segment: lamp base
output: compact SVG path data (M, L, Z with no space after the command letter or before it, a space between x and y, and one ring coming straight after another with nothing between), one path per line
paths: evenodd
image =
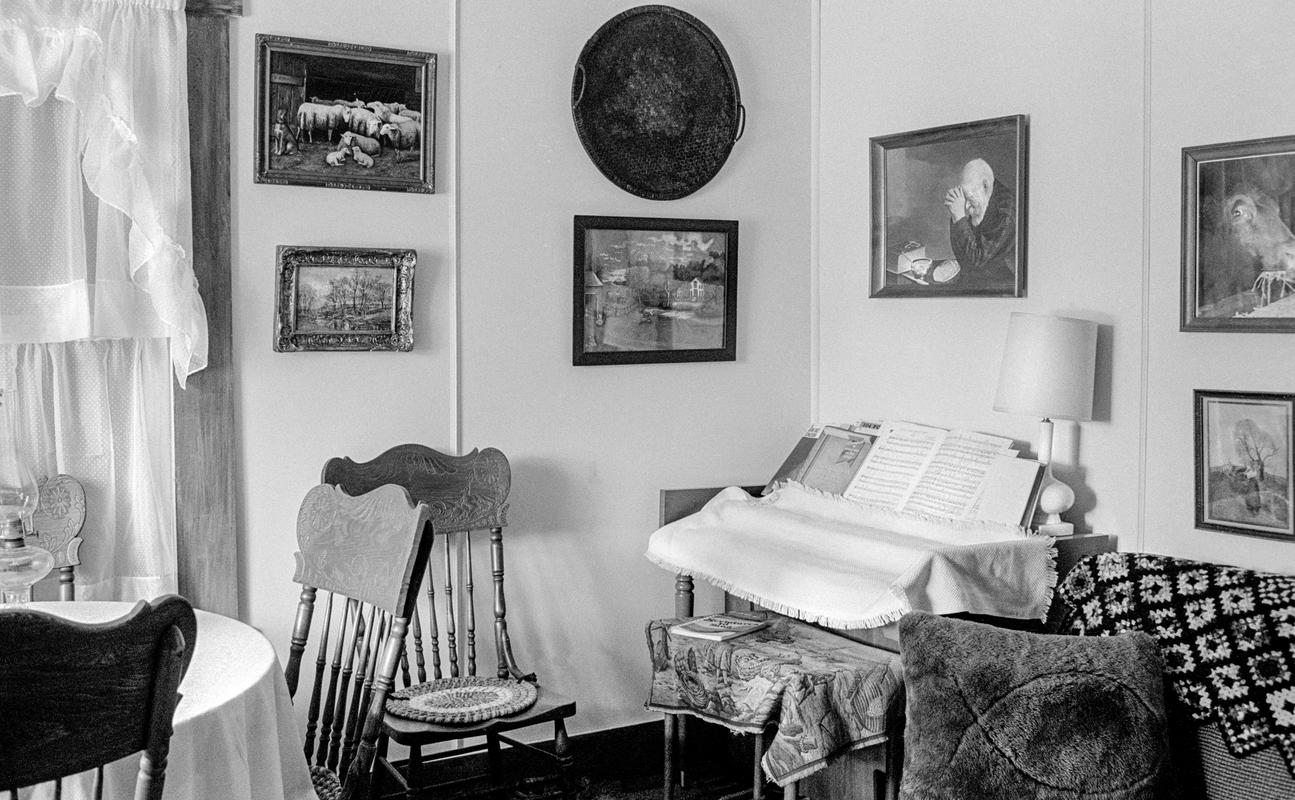
M1072 523L1063 521L1050 523L1046 522L1038 524L1036 531L1037 535L1054 537L1055 538L1068 537L1074 535L1074 527Z

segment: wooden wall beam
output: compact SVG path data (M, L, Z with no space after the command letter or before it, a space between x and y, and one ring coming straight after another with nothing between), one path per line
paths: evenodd
M243 12L243 5L242 0L186 0L185 12L191 18L195 15L231 16L241 16Z
M239 615L237 528L236 438L232 373L231 254L229 75L230 48L228 18L223 15L188 15L188 68L193 226L193 266L207 314L209 345L207 368L189 377L187 389L175 391L175 453L179 591L198 608L235 617ZM188 6L242 5L208 0L189 0Z

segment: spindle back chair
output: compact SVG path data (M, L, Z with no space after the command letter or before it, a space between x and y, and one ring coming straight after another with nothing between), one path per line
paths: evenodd
M55 559L55 567L59 572L59 599L66 601L75 600L75 568L80 565L79 548L83 541L80 535L86 516L86 497L82 484L71 476L59 474L45 480L39 487L39 504L30 521L31 530L26 533L27 543L49 550Z
M0 612L0 780L0 788L10 800L16 800L18 788L56 780L55 797L62 795L62 778L96 768L95 797L102 791L104 765L143 750L136 782L136 800L161 800L174 713L179 700L178 687L192 657L196 636L196 619L188 600L171 594L150 602L140 601L124 618L101 624L85 624L21 607Z
M295 582L302 586L285 675L290 696L296 696L302 661L313 628L318 627L318 642L310 691L304 749L318 797L322 800L366 797L386 699L391 690L411 612L426 565L432 539L426 505L414 503L402 486L385 485L353 498L334 486L320 485L308 492L298 514ZM328 592L321 620L314 619L318 591Z
M496 678L535 681L535 674L522 671L514 657L506 618L503 537L512 474L506 456L495 448L476 450L462 456L450 456L419 444L404 444L387 450L369 462L358 463L348 458L332 458L324 467L322 481L356 495L384 482L405 486L413 499L427 504L438 543L428 566L425 595L412 618L412 659L407 651L401 658L401 678L405 687L433 680L478 676L474 569L473 532L487 531L492 599ZM575 713L575 702L537 685L537 700L530 710L473 724L438 725L386 714L376 775L391 775L411 799L432 784L421 784L422 747L447 740L485 737L484 743L427 756L429 762L482 749L488 750L491 782L498 781L501 743L556 759L561 779L567 786L571 764L564 721ZM505 731L544 722L554 723L553 754L501 735ZM408 746L410 753L404 775L384 757L387 738Z

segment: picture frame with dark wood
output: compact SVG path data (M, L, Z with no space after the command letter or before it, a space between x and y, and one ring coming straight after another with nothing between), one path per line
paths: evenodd
M1290 505L1295 493L1295 465L1292 460L1295 407L1295 394L1198 390L1194 392L1195 426L1195 524L1197 528L1295 541L1295 528Z
M255 181L260 183L432 193L435 186L435 118L437 54L431 53L264 34L257 34Z
M413 346L412 301L416 250L408 249L345 248L280 245L277 249L276 306L274 346L275 352L318 351L410 351Z
M734 220L611 217L574 216L573 329L573 366L736 360L737 312L738 223Z
M1027 255L1028 119L1022 114L871 138L870 143L871 191L871 297L923 297L946 296L1019 297L1025 296Z
M1193 147L1182 149L1182 209L1181 330L1227 332L1295 332L1295 172L1295 135Z

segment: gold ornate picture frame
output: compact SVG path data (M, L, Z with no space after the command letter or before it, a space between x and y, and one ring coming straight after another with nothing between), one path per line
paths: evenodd
M275 352L315 351L409 351L413 348L412 299L416 251L409 249L338 248L280 245L276 253L276 313L274 345Z

